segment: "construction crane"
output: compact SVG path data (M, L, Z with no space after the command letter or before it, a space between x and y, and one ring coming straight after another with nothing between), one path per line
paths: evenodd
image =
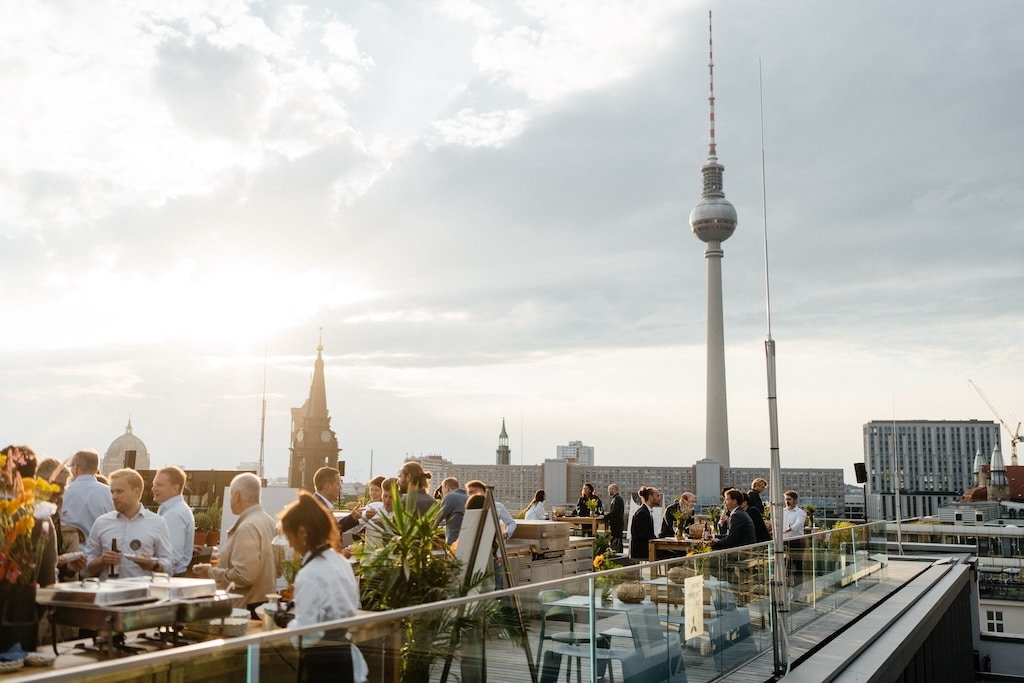
M1017 455L1017 443L1024 443L1024 437L1020 435L1021 425L1019 421L1015 430L1011 430L1008 424L1002 418L989 400L979 387L969 378L968 382L972 386L1001 424L1006 430L1010 437L1011 453L1011 463L1014 467L1018 464Z

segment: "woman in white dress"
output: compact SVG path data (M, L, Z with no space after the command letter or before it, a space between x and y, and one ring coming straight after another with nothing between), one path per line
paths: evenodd
M350 563L340 554L341 542L333 516L308 493L300 492L298 500L287 507L280 515L281 529L295 553L302 556L303 563L295 578L294 589L294 618L287 626L294 628L341 619L355 615L360 606L358 586ZM301 648L299 681L351 681L361 683L367 680L368 667L358 648L351 644L343 630L308 633L292 639Z
M535 493L530 503L527 507L524 515L524 519L542 521L546 519L546 514L544 504L547 495L543 489L539 489Z

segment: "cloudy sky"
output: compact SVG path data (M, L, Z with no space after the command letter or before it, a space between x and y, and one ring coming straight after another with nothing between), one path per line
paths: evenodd
M74 3L21 0L0 4L0 304L7 326L0 343L0 439L63 457L83 446L106 450L130 420L158 464L227 468L258 457L265 367L267 475L286 474L290 408L304 402L322 327L329 406L351 477L392 472L408 454L438 453L459 463L491 463L505 417L515 462L539 463L571 439L595 446L597 464L692 464L704 450L705 259L688 223L707 153L707 2L610 0L259 2L203 0ZM968 380L976 382L1011 426L1024 417L1024 275L1024 7L1016 0L983 3L739 1L714 6L717 139L727 194L741 218L723 259L731 454L735 466L766 466L769 454L764 348L766 332L759 70L762 75L772 329L777 345L782 465L845 467L862 458L861 426L870 419L994 419Z

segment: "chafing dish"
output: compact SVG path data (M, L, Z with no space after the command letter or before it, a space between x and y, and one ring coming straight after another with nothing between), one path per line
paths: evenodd
M110 606L136 603L150 600L150 593L145 585L136 585L110 581L101 582L94 578L81 581L56 584L50 587L37 589L36 599L39 604L56 604L82 606Z
M115 582L133 586L145 586L150 597L172 599L188 599L216 595L216 582L211 579L172 577L162 574L157 574L152 576L136 577L119 579Z
M178 600L177 623L187 623L204 620L214 619L231 616L234 603L243 596L218 590L214 595Z
M56 624L62 624L104 632L125 633L130 631L175 624L180 604L179 602L147 598L144 603L125 605L96 605L50 603L53 610L52 620Z

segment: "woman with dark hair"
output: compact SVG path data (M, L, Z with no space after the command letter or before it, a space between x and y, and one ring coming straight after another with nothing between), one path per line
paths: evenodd
M573 512L573 516L583 517L587 517L591 516L591 510L588 502L592 500L596 501L596 506L593 512L597 515L602 515L604 511L602 501L595 493L595 489L592 483L587 482L583 484L581 491L581 495Z
M341 539L331 514L308 493L303 491L295 502L291 504L279 515L282 532L295 552L302 556L302 565L294 580L294 618L288 625L293 628L341 619L355 615L360 606L358 586L351 565L340 553ZM359 650L350 644L343 630L306 634L297 639L301 650L299 681L365 681L369 670Z
M414 498L417 512L422 515L426 513L436 502L433 496L428 492L431 476L430 471L425 471L419 461L406 461L400 469L397 476L398 485L402 496L401 501L404 505L410 496Z
M649 541L656 537L654 526L652 508L661 504L661 495L657 488L651 487L640 487L638 494L643 503L633 515L630 527L629 557L635 559L649 559Z
M542 521L546 519L546 515L544 505L546 498L546 492L542 489L538 489L526 509L523 519L530 520Z

